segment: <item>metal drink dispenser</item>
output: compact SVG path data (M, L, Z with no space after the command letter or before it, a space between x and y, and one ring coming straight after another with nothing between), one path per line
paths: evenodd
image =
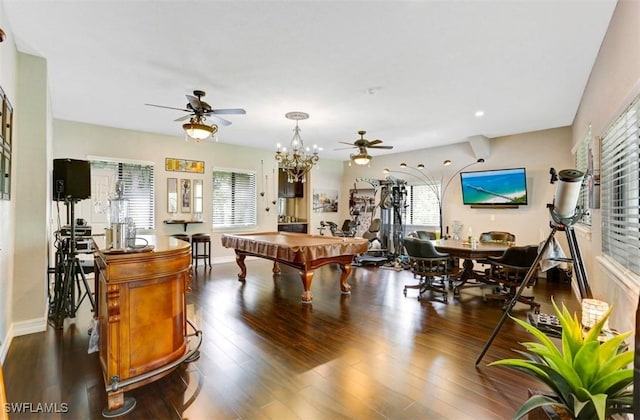
M107 247L112 249L123 250L127 247L127 227L128 205L128 200L123 198L123 185L117 182L116 187L115 197L109 200L109 222L111 230L111 244L107 243Z

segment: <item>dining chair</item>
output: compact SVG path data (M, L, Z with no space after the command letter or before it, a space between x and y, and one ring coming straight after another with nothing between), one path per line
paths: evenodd
M490 300L498 300L503 302L503 310L507 307L509 302L515 297L530 268L537 258L538 250L538 245L531 245L527 246L515 246L506 249L502 256L496 257L489 256L486 260L491 266L485 270L486 279L497 283L498 285L496 293L485 295L485 299ZM534 296L525 296L521 294L517 297L517 301L523 303L528 304L535 313L539 312L540 304L534 301ZM535 267L535 271L528 282L526 287L531 287L536 284L538 275L538 267Z
M409 267L414 277L419 280L419 284L409 285L405 285L403 292L406 297L408 289L419 289L418 296L418 300L422 299L423 295L426 291L430 291L440 296L445 303L448 301L448 292L446 284L449 275L453 273L452 267L450 267L450 254L438 252L431 241L423 240L412 237L406 237L404 240L404 247L407 253Z
M409 237L413 237L424 240L436 240L436 233L434 232L427 231L421 230L417 230L419 231L414 231L410 232L407 236Z
M513 244L516 240L516 236L512 233L501 231L490 231L481 233L479 240L480 242L489 243L509 243ZM478 259L476 262L483 265L483 267L490 263L486 258Z
M508 232L498 231L490 231L481 233L479 240L481 242L494 242L509 243L509 242L513 243L517 240L514 234Z

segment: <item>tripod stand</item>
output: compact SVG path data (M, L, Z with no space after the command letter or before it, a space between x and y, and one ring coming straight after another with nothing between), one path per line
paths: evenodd
M553 210L553 206L549 205L551 216L553 220L551 224L552 229L548 237L539 251L537 256L515 294L507 305L502 316L484 347L480 354L476 360L475 364L478 365L488 350L508 316L534 274L556 232L561 231L565 232L570 250L571 258L555 259L558 261L573 262L576 275L577 284L582 298L591 298L592 294L587 280L587 276L579 249L573 226L582 216L582 212L578 209L575 215L568 219L559 217Z
M63 238L56 252L55 280L54 285L54 295L49 306L49 323L57 329L61 329L65 318L75 318L78 307L87 297L91 305L91 310L95 312L95 302L90 290L89 285L77 254L76 245L76 238L74 212L74 201L64 201L68 211L68 220L70 220L70 237ZM76 300L76 293L78 296Z

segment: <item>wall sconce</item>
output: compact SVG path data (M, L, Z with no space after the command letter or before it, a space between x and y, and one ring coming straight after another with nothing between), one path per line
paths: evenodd
M594 299L583 299L581 303L582 313L582 318L581 322L584 329L591 329L597 322L601 320L609 308L609 306L606 302ZM608 330L608 321L603 325L603 330Z

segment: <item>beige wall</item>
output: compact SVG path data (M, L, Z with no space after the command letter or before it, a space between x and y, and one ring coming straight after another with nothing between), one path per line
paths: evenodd
M47 250L48 192L50 165L49 149L51 143L46 61L41 58L17 52L9 25L3 19L5 14L0 12L0 24L7 34L7 39L0 47L0 83L14 106L12 157L12 192L10 201L0 201L0 359L4 360L12 336L42 331L46 328L47 310Z
M48 240L47 231L49 182L51 165L48 152L49 146L50 127L46 61L40 57L19 53L18 58L19 77L18 90L20 112L15 120L16 126L19 132L16 150L17 164L13 167L16 188L14 197L16 209L14 268L14 279L21 279L14 282L13 301L13 323L20 323L20 330L32 332L45 330L47 315L47 269L48 265L47 250Z
M601 136L606 129L640 92L640 1L620 0L617 5L604 40L593 68L573 124L573 144L575 145L584 138L588 125L591 124L593 136ZM593 227L578 231L578 237L594 297L616 304L610 323L623 332L635 328L633 315L638 301L638 289L640 285L640 278L636 278L629 273L616 277L611 269L607 268L606 261L601 255L601 210L593 210Z
M255 171L257 178L257 189L266 193L264 197L258 196L258 225L255 231L277 231L278 206L271 203L277 195L277 176L274 152L259 149L233 146L222 143L185 141L182 136L165 136L60 120L54 120L54 135L53 158L68 158L85 159L89 156L96 156L132 160L150 161L155 165L156 201L155 213L156 221L156 234L168 234L183 233L183 225L166 225L162 221L169 219L166 202L166 179L170 177L194 179L202 179L205 193L203 219L205 223L188 226L188 234L203 232L212 233L212 253L214 262L231 261L235 259L234 251L222 247L220 237L225 231L212 232L211 219L211 199L209 195L212 189L211 170L215 167ZM312 170L307 186L308 190L313 190L314 181L338 189L342 171L341 162L322 159L317 167ZM196 174L164 171L166 157L205 161L205 174ZM91 220L92 200L84 200L76 207L76 216ZM316 214L310 213L311 218L309 226L311 232L318 232L313 230L314 224L320 224ZM311 208L311 194L306 194L307 208ZM177 218L191 219L191 214L178 214Z
M11 321L14 269L13 255L15 246L14 240L15 218L15 198L10 201L0 199L0 361L3 361L8 349L9 333ZM17 53L13 39L6 20L2 2L0 2L0 26L7 34L7 40L0 45L0 85L16 110L16 115L19 111L19 105L17 101ZM12 191L15 196L15 179L12 179ZM14 142L18 137L19 133L14 133ZM16 158L14 150L13 157L15 163Z
M460 220L464 225L463 234L467 233L469 226L476 235L484 231L495 230L509 231L515 234L519 243L538 243L549 235L549 214L545 205L553 200L554 186L549 183L549 168L563 169L574 166L570 152L571 132L570 128L560 128L491 139L490 144L490 155L485 158L485 163L472 166L466 170L499 169L517 167L525 167L527 172L528 204L515 209L473 209L462 204L459 175L455 174L458 169L477 160L468 142L437 148L417 150L412 152L374 157L369 167L345 166L345 173L343 181L343 200L349 199L345 190L352 188L355 178L367 178L384 179L383 168L402 170L399 165L402 161L415 167L419 163L425 164L427 173L438 179L442 178L445 184L451 179L443 199L443 226L451 225L452 220ZM390 173L394 176L412 182L417 179L404 174ZM452 165L445 167L441 163L446 159L452 160ZM359 183L357 187L366 188L366 183Z

